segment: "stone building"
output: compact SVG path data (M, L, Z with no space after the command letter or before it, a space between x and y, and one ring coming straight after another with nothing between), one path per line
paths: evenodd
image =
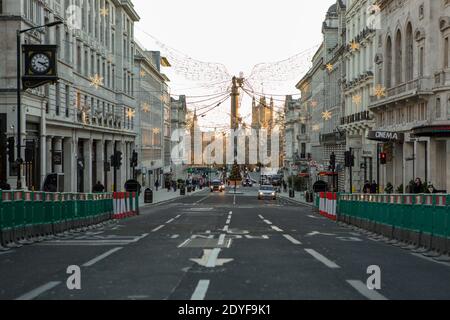
M396 0L381 0L379 4L381 12L381 28L377 32L375 83L385 90L384 95L372 96L370 108L376 115L376 126L370 137L382 145L382 149L387 155L387 164L381 166L381 184L384 188L388 182L393 184L394 188L403 191L410 181L418 177L424 182L431 182L437 190L450 191L450 109L449 68L450 54L449 50L450 28L450 1L438 0L429 1L415 0L404 1Z
M113 186L113 170L108 162L115 149L123 153L123 165L117 172L116 188L122 190L124 183L132 175L129 163L135 140L135 123L134 119L136 103L134 96L134 23L140 19L130 0L116 1L102 0L98 1L28 0L2 0L0 14L0 41L3 45L0 51L0 129L9 136L17 138L16 127L16 31L62 19L63 25L28 33L22 36L22 43L35 44L58 44L58 68L60 80L54 85L47 85L34 90L22 91L22 145L27 146L28 161L24 165L24 185L29 189L40 190L44 179L48 173L64 173L64 190L70 192L91 192L94 183L99 180L111 191ZM15 186L14 165L4 161L0 164L3 177Z
M374 8L371 0L348 0L345 18L347 43L343 59L346 69L346 75L343 86L345 104L343 108L340 129L346 132L346 142L347 150L351 150L355 157L355 165L352 169L353 173L352 181L353 191L361 191L365 182L377 180L377 159L378 155L376 143L367 139L369 131L373 129L374 124L372 112L369 111L370 99L374 92L375 52L375 38L376 30L375 19L379 19L379 13ZM350 192L350 184L347 171L346 190Z

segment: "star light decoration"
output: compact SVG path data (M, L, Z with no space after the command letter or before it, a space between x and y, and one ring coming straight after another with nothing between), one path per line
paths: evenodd
M326 70L327 68L328 72L332 72L334 69L334 68L333 64L329 63L326 65Z
M141 107L142 111L145 113L151 112L150 111L150 105L147 103L143 103Z
M386 97L386 88L382 86L379 84L375 87L374 91L374 95L379 99L383 98L381 97Z
M100 8L100 15L104 17L108 16L109 12L109 9L108 9L104 7L102 8Z
M350 44L350 48L352 52L358 51L360 48L360 44L353 40Z
M332 113L330 111L326 110L327 111L322 112L322 119L326 120L324 121L329 121L332 117Z
M103 77L101 77L97 74L96 74L92 77L90 77L90 86L96 87L94 88L97 89L100 87L98 86L103 86Z
M318 102L316 100L312 100L311 102L311 106L315 108L316 107L318 106Z
M130 119L134 118L136 111L134 109L130 108L127 110L127 114L126 112L128 119L132 120Z
M159 134L161 131L159 128L153 128L153 130L152 130L155 135Z
M141 78L144 78L146 76L146 72L143 70L141 70L140 73Z
M320 125L316 124L312 126L312 130L316 132L319 131L320 131Z
M352 98L352 100L355 104L359 106L361 104L362 100L362 99L361 95L357 94L359 95L354 95Z

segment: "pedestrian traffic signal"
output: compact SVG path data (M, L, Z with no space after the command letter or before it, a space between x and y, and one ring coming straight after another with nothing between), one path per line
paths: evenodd
M384 165L387 164L387 154L385 152L381 152L383 153L380 153L380 164Z
M7 139L7 151L8 159L9 163L14 163L15 161L14 157L15 153L15 141L14 137L11 137Z
M122 160L123 160L122 156L122 152L118 151L116 153L116 163L118 168L121 168L122 164Z

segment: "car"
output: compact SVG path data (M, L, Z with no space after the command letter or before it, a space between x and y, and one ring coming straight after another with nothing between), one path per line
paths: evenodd
M210 188L211 192L223 192L225 190L225 186L222 181L218 180L214 180L211 184Z
M277 198L277 195L276 191L272 185L261 185L258 192L258 200L266 199L267 198L274 200L278 199Z
M253 185L253 184L252 180L248 179L245 179L242 184L244 188L245 187L252 187Z

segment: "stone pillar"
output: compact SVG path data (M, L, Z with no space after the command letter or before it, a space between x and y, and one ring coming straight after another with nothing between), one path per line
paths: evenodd
M63 155L64 159L64 170L65 174L64 181L64 192L76 192L77 173L76 152L75 143L72 138L65 138L63 142L64 144L64 151Z
M88 193L92 192L92 169L93 171L92 164L92 142L94 142L90 139L84 141L84 193Z
M45 163L46 172L47 174L52 173L52 160L53 162L52 155L53 148L52 141L53 141L52 137L47 136L46 139L46 147L45 151L47 156L46 159L46 165Z
M55 137L54 150L55 151L62 152L62 139L61 137L57 137L56 139ZM55 165L55 173L62 173L63 171L62 164L60 165Z
M113 174L114 168L111 166L110 167L110 171L106 174L107 181L105 181L105 187L107 191L113 191L113 187L112 186L114 182L113 179ZM111 164L110 159L113 154L114 150L114 146L112 141L105 141L106 145L107 152L107 156L106 161L107 161Z
M425 141L417 141L415 145L415 175L416 177L420 177L422 179L423 183L428 184L429 180L430 182L430 176L426 177L426 173L425 175L426 169L426 148L427 142Z
M104 186L105 185L104 178L104 161L106 160L104 157L104 141L102 140L98 140L96 146L97 146L96 151L97 158L96 161L96 168L95 168L97 175L97 180L101 182Z

